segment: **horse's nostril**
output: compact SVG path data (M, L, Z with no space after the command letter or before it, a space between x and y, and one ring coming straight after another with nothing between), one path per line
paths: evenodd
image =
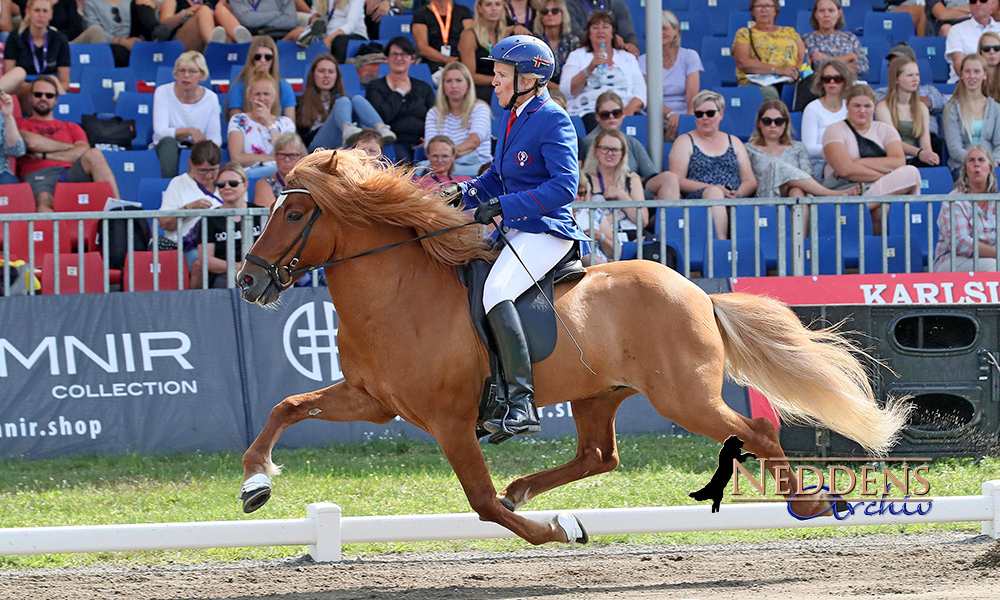
M242 278L242 283L247 287L253 286L254 280L252 276L248 274L244 274Z

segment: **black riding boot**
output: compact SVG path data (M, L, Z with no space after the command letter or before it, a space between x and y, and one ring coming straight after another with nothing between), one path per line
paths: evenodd
M535 406L532 367L520 318L512 301L506 299L491 309L486 317L497 349L507 390L506 416L486 420L482 427L492 433L528 434L541 432L540 422Z

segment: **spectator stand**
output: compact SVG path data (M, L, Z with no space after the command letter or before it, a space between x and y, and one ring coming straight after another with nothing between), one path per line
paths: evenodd
M151 93L154 91L157 72L160 67L168 67L172 70L177 58L184 52L183 44L177 40L156 42L138 41L134 43L130 59L130 65L134 73L139 91Z

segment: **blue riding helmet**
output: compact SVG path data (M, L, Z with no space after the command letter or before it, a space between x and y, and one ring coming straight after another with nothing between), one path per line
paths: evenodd
M529 35L514 35L503 39L495 45L486 60L512 65L515 69L515 74L535 74L540 76L539 85L547 85L554 72L555 60L553 53L547 44L539 38Z

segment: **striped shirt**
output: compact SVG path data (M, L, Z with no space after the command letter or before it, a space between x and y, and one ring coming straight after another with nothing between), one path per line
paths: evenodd
M490 137L491 133L491 119L490 108L483 102L477 101L473 108L468 129L461 126L461 117L449 113L445 117L442 126L438 126L438 112L437 107L432 107L427 113L425 120L425 130L424 137L425 149L431 139L440 134L448 137L458 146L467 140L473 132L481 139L477 151L479 162L483 164L491 162L492 158Z

